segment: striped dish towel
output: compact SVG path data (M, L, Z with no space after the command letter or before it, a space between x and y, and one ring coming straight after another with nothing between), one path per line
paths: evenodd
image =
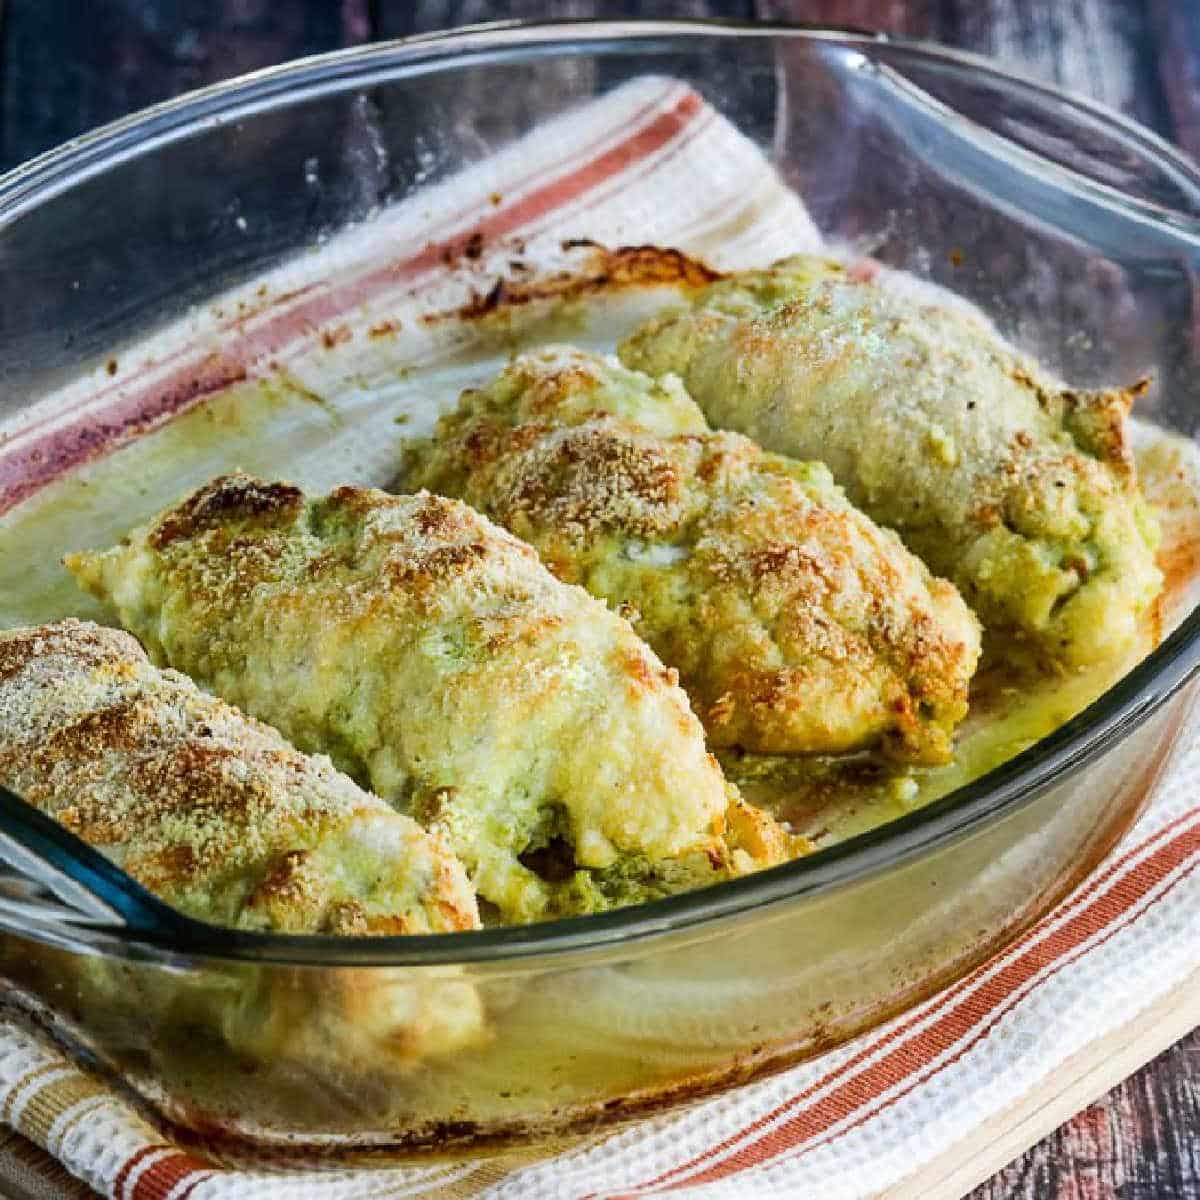
M683 1110L610 1132L504 1155L367 1170L209 1159L169 1144L118 1095L16 1024L0 1022L0 1117L99 1193L123 1200L361 1200L424 1195L562 1200L621 1196L866 1198L895 1190L1029 1095L1048 1086L1062 1065L1151 1009L1194 971L1200 938L1200 738L1193 722L1181 741L1145 815L1124 842L1071 897L1002 954L902 1018L806 1064ZM30 497L49 481L158 426L220 388L285 366L302 381L321 369L310 352L315 339L336 347L349 323L381 330L414 289L437 287L442 264L479 235L552 249L574 238L673 245L721 266L746 266L819 245L815 228L758 150L686 86L647 78L615 90L464 173L390 209L228 303L169 328L136 361L83 380L31 410L0 448L0 512Z

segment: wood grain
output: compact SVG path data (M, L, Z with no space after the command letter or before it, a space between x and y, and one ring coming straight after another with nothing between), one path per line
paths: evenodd
M1153 36L1152 51L1162 83L1167 108L1170 115L1170 128L1166 133L1194 157L1200 157L1200 6L1187 0L1148 0L1149 23Z
M1159 36L1177 35L1183 25L1192 28L1192 55L1200 55L1200 6L1161 0L1157 23L1141 4L1127 0L1065 0L1051 4L1041 0L911 0L759 0L759 12L774 19L837 24L923 38L992 57L1005 66L1042 81L1068 88L1101 100L1167 136L1173 135L1172 112L1157 69ZM1200 93L1192 86L1192 103L1200 106ZM1186 111L1186 100L1179 98L1180 112ZM1200 109L1194 112L1200 134Z
M0 1129L0 1196L7 1200L93 1200L98 1195L92 1189L69 1173L35 1144L8 1129Z
M87 129L186 90L298 56L315 53L369 37L372 28L368 0L339 0L335 3L276 3L270 0L74 0L18 0L7 5L2 31L0 165L12 166Z
M0 167L10 166L97 124L193 87L286 59L375 38L395 37L489 19L606 16L713 16L768 19L867 28L924 38L992 56L1011 69L1085 93L1126 113L1200 157L1200 3L1192 0L799 0L347 0L0 0ZM1191 1034L976 1189L972 1200L1156 1200L1200 1196L1200 1035ZM36 1151L17 1140L15 1162Z
M1052 1197L1064 1200L1157 1200L1200 1195L1200 1039L1193 1033L1093 1104L972 1193L973 1200L1014 1200L1018 1197Z
M733 0L715 3L710 0L610 0L600 3L595 0L560 0L552 4L543 0L506 0L502 4L490 0L377 0L376 11L377 18L376 37L394 37L470 23L501 19L569 19L601 16L608 19L642 16L659 18L720 16L728 18L749 19L755 15L755 0Z

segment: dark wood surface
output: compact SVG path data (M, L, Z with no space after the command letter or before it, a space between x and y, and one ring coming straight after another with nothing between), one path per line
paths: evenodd
M989 55L1027 74L1089 94L1136 118L1200 158L1200 0L667 0L558 0L0 0L0 169L12 166L89 128L183 91L258 67L359 42L505 17L723 16L828 23L919 36ZM1026 1197L1041 1200L1144 1200L1200 1196L1200 1036L1192 1034L1017 1160L972 1194L979 1200Z

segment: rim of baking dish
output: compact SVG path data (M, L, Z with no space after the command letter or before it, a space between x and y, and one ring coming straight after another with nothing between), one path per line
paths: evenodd
M1027 750L927 806L809 856L736 880L598 915L453 934L358 938L242 932L185 917L154 897L93 849L0 787L0 851L27 867L48 866L67 908L28 909L28 924L13 931L70 948L161 962L200 959L313 966L408 966L491 963L600 949L725 920L844 886L960 839L1027 803L1119 742L1200 670L1200 611L1198 605L1158 647L1085 710ZM634 44L707 37L821 42L861 50L868 65L872 48L971 71L989 82L1058 104L1095 121L1192 196L1200 214L1200 171L1161 137L1103 105L997 67L980 56L915 40L834 27L710 20L497 22L326 53L251 73L169 100L80 136L0 176L0 224L134 155L263 109L448 67L538 47L574 54L631 48ZM1122 193L1007 141L927 96L925 105L986 151L1140 222L1151 221L1200 250L1200 222L1195 215Z

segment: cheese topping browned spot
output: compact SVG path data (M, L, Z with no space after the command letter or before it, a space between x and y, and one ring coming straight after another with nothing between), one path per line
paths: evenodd
M667 532L678 525L683 514L679 476L675 464L655 445L638 443L609 428L602 418L584 427L556 431L543 437L522 456L516 470L500 473L489 509L500 522L513 529L520 514L537 513L537 520L554 522L581 537L616 528L645 538ZM527 440L518 433L511 450Z
M238 521L250 523L259 520L269 521L294 515L303 502L303 495L296 487L278 483L265 484L245 476L225 476L217 479L197 492L173 512L171 520L160 525L155 532L155 548L161 549L176 539L192 537L202 530L224 522Z

